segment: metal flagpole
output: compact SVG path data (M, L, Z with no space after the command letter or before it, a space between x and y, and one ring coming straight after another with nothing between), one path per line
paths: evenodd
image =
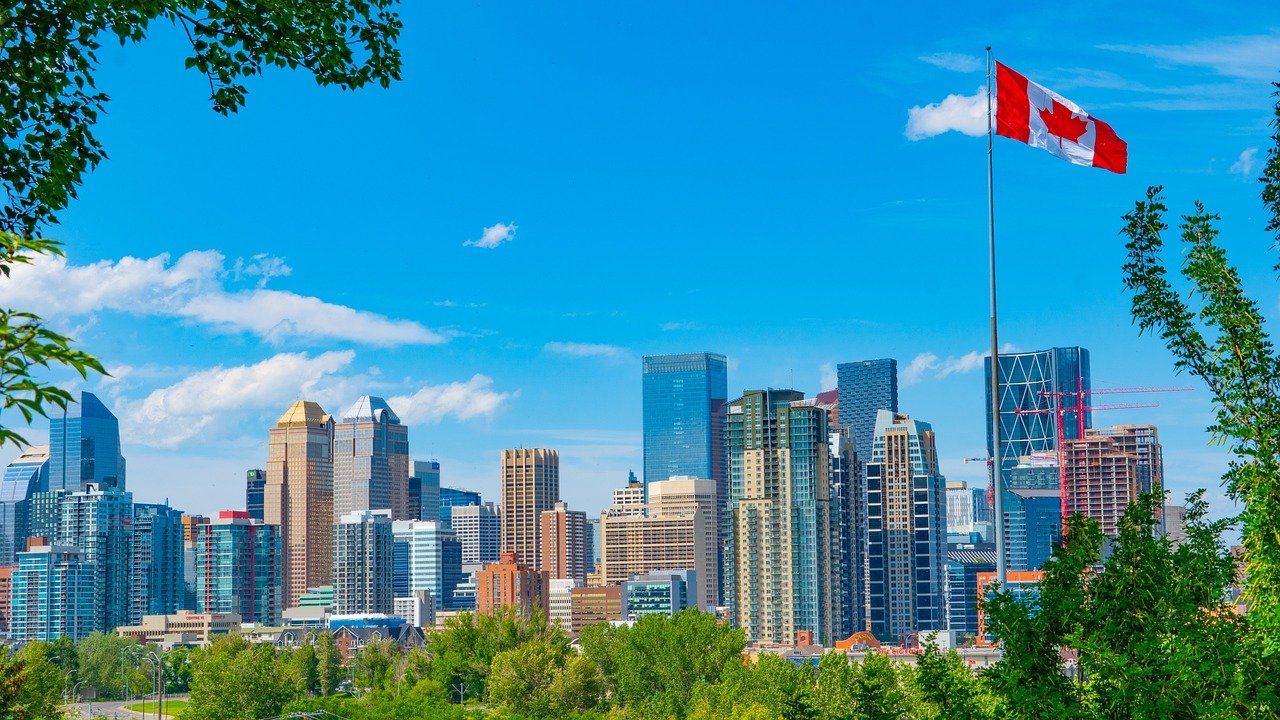
M992 113L992 59L991 46L986 47L987 68L988 151L987 156L988 184L989 263L990 291L991 377L991 480L993 492L993 531L995 536L997 581L1003 586L1006 581L1006 562L1003 505L1003 484L1001 454L999 351L997 313L995 233L993 179L993 143L994 133Z

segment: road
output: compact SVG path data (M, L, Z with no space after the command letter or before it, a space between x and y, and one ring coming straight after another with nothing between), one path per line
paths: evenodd
M69 710L73 717L86 719L91 718L118 718L130 720L142 720L156 717L154 713L144 715L138 712L125 709L124 706L139 703L140 699L125 701L95 701L91 703L76 703L64 706ZM187 695L178 695L170 696L166 695L166 702L171 699L187 700ZM161 717L172 717L166 714ZM92 709L92 715L90 715L90 705Z

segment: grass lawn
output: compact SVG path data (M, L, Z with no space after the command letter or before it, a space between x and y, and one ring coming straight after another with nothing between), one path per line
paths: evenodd
M183 700L166 700L163 709L164 715L169 716L175 716L180 715L182 709L187 705L187 701ZM155 701L146 701L127 705L126 704L125 709L144 713L149 713L154 714L157 710Z

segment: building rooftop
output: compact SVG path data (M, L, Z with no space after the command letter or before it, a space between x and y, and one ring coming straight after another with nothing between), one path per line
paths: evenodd
M277 422L277 427L299 427L324 425L330 421L330 416L326 414L319 404L313 401L299 400L290 406Z
M386 421L392 424L400 424L401 420L382 397L365 395L360 397L345 412L342 417L342 422L381 422L385 417Z

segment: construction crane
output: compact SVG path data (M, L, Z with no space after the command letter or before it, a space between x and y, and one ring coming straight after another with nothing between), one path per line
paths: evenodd
M1159 407L1159 403L1127 403L1093 406L1085 406L1085 396L1109 394L1137 394L1191 391L1192 387L1142 387L1108 388L1084 390L1083 378L1077 376L1077 390L1068 392L1040 391L1039 396L1053 399L1052 408L1032 410L1017 409L1013 412L1017 415L1054 413L1055 418L1057 461L1058 459L1061 509L1061 514L1064 524L1067 518L1068 494L1066 471L1066 465L1063 461L1063 445L1065 441L1065 414L1074 413L1076 417L1076 439L1085 438L1085 424L1086 412ZM1064 407L1063 401L1067 397L1075 400L1074 406Z

